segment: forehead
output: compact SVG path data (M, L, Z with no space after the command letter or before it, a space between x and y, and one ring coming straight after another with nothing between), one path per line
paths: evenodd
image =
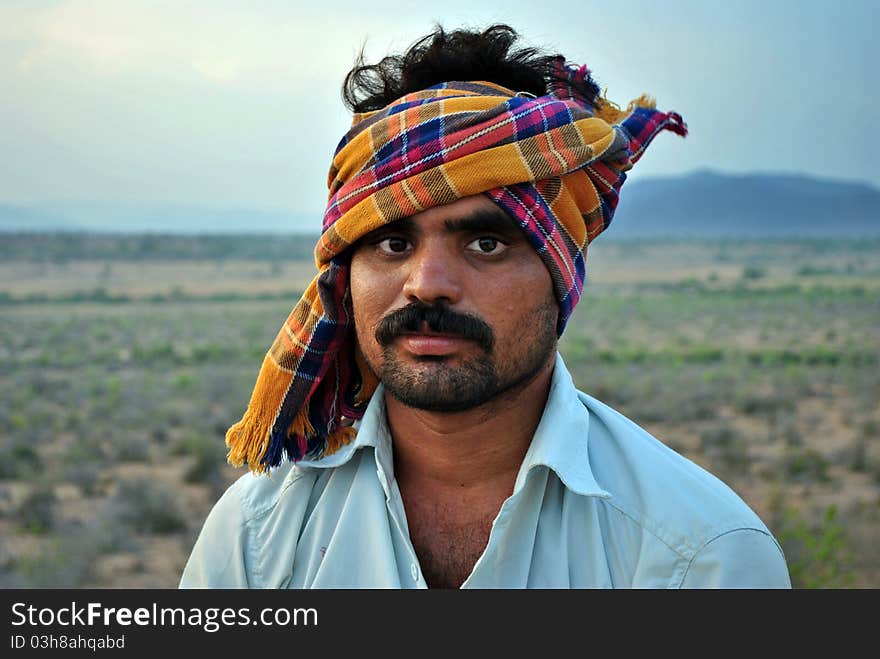
M511 217L490 199L484 195L474 195L463 198L451 203L430 208L406 218L392 222L376 229L363 238L389 231L410 231L416 233L428 231L443 231L447 233L489 230L507 233L521 233L521 229Z
M508 215L490 199L484 195L467 196L448 204L437 206L427 209L408 218L418 223L425 223L435 221L457 220L476 216L490 220L494 220L501 224L513 222Z

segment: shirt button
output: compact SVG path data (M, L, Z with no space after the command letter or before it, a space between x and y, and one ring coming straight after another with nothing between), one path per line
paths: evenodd
M417 582L419 581L419 570L416 564L415 563L411 563L411 574L414 581Z

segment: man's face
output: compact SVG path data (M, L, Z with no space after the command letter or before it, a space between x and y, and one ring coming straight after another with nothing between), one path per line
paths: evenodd
M549 272L521 230L489 199L479 194L430 209L372 232L355 245L351 265L351 290L358 343L366 361L391 395L412 408L448 412L470 409L527 384L555 354L557 309Z

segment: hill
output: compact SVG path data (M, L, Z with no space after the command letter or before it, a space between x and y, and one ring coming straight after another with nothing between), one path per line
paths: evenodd
M822 237L827 236L850 238L880 235L880 190L863 183L834 181L797 175L763 174L729 175L701 169L686 176L649 179L625 183L614 219L606 233L607 239L662 238Z
M0 204L0 231L72 231L81 229L76 222L64 215L45 208L8 204Z

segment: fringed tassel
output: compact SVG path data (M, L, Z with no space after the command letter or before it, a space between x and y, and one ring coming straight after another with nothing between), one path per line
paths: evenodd
M329 435L326 440L323 452L323 456L331 455L352 441L357 432L352 426L355 420L362 417L364 410L378 385L378 381L363 357L362 353L356 346L349 344L345 348L353 351L353 357L350 361L350 367L353 371L352 376L349 380L349 386L356 386L354 392L349 391L344 393L341 407L344 416L336 420L336 427Z
M605 96L607 92L606 89L601 98L597 99L596 110L596 116L604 120L610 124L615 124L619 123L633 112L637 108L656 109L656 99L648 94L643 94L629 103L625 110Z
M287 437L312 437L317 434L309 418L309 408L307 403L298 412L288 427L287 432Z
M607 98L607 89L602 92L602 97L597 97L595 104L595 116L602 119L610 124L614 124L625 115L624 111L614 102Z
M656 109L656 99L648 94L643 94L630 102L626 111L626 114L631 113L635 108L639 107L649 109Z
M349 444L356 435L356 431L353 427L346 425L341 425L326 438L323 456L327 456L333 454L345 445Z
M246 462L252 471L263 472L267 468L261 462L267 451L272 425L278 410L292 380L292 375L278 369L267 354L264 361L247 409L241 420L228 429L226 436L226 444L228 448L227 461L237 467L242 467Z
M675 112L670 112L667 116L667 124L663 127L683 137L687 136L688 132L687 124L684 121L681 115Z

